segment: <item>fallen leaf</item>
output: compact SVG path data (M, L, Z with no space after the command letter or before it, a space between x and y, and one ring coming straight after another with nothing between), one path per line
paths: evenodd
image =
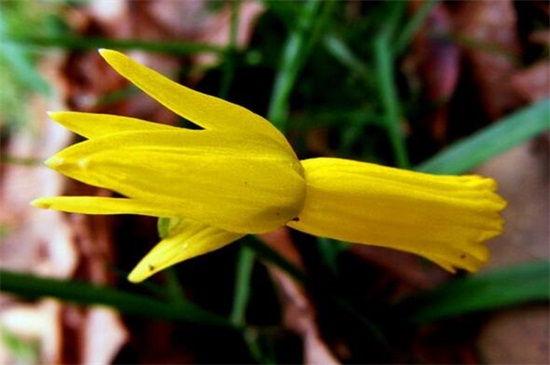
M12 335L25 340L32 340L37 342L39 346L40 356L39 363L56 364L61 363L62 344L61 307L60 303L51 299L46 299L34 304L30 304L12 303L8 308L3 308L0 314L0 325ZM10 358L8 363L17 363L18 358ZM1 331L0 337L4 335ZM5 341L0 338L1 342Z
M84 340L83 345L81 362L83 365L87 364L91 365L102 364L111 364L123 345L127 342L129 335L117 312L109 308L99 307L91 307L87 312L85 325L83 331Z
M332 353L323 340L316 322L316 314L314 306L302 287L297 284L287 273L271 265L266 265L278 289L283 307L284 315L283 321L286 326L302 336L303 341L304 351L304 364L324 364L328 365L340 363ZM282 228L274 232L265 234L260 236L262 240L293 264L299 268L303 268L303 264L299 253L293 244L287 228Z
M548 244L550 237L550 229L548 223L550 219L550 198L548 192L550 188L548 172L549 160L548 144L543 141L548 137L544 135L537 139L514 148L502 154L476 170L481 175L492 177L498 182L499 193L507 200L508 204L502 215L506 222L504 234L488 242L489 247L492 253L488 268L502 267L510 264L550 258L550 248ZM510 166L514 166L513 170Z
M544 45L548 47L550 46L550 30L539 30L541 31L536 31L530 34L529 39L532 43Z
M6 269L27 272L40 276L70 279L76 275L97 282L108 283L106 262L109 255L99 251L107 252L110 244L105 235L105 224L96 224L93 230L86 230L78 225L79 217L58 212L38 209L30 206L30 201L41 196L63 195L71 185L59 174L42 165L42 161L70 144L75 136L48 118L47 111L69 109L66 96L70 87L63 73L66 60L62 53L51 53L40 61L40 71L54 90L55 98L43 99L37 96L29 101L31 118L29 126L9 135L7 146L2 150L15 162L4 166L0 185L0 203L2 207L0 223L7 228L0 247L0 265ZM14 336L24 338L28 335L36 339L40 346L39 363L82 363L84 354L79 346L89 340L92 345L99 337L120 339L110 343L111 348L102 352L105 358L119 351L125 337L122 325L116 326L116 313L111 310L109 325L93 334L84 335L86 321L85 317L90 316L96 327L95 309L82 309L77 316L74 310L54 300L44 300L30 306L16 301L3 306L3 317ZM31 161L27 164L15 163L18 161ZM83 342L75 342L78 337Z
M550 229L548 223L550 219L550 181L548 173L549 160L548 135L543 135L537 139L519 146L503 154L476 170L477 173L495 178L499 184L499 192L508 202L508 206L502 214L506 222L505 234L487 243L491 250L491 259L487 268L504 267L511 264L536 260L547 260L550 255ZM550 309L546 306L530 306L521 308L500 311L484 324L478 342L481 354L491 363L520 363L541 364L546 363L550 357L550 351L548 347L550 340L549 326L550 318Z
M500 117L519 106L520 102L510 85L510 78L516 70L516 62L520 55L520 45L518 36L516 12L512 1L508 0L488 0L486 1L466 1L459 4L460 8L455 18L461 43L468 45L462 49L469 62L479 93L479 97L483 104L488 117L492 120Z
M425 22L413 40L411 48L404 63L405 72L409 74L421 86L423 95L429 104L429 114L423 118L421 127L427 129L431 134L433 139L440 143L444 142L447 132L447 105L456 88L461 69L460 64L460 48L456 43L444 38L444 35L450 34L453 29L452 18L446 6L442 3L433 7ZM413 11L417 11L422 2L412 2Z
M489 325L484 326L479 336L478 343L483 357L486 363L491 364L548 364L550 350L549 346L550 330L550 317L548 307L544 305L540 306L532 306L514 309L498 313L492 317Z
M511 85L521 97L523 101L530 103L541 100L550 96L550 61L541 61L525 70L517 72L511 79Z
M364 245L351 245L349 251L366 263L383 269L386 274L392 278L394 288L392 297L398 297L415 292L419 290L427 290L435 287L449 279L449 274L437 266L427 262L415 255L387 248Z

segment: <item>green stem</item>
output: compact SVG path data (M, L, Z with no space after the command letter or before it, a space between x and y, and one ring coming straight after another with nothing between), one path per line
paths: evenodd
M371 73L368 66L358 57L353 52L342 39L342 38L334 34L328 34L323 39L323 45L336 60L348 68L357 75L361 77L368 87L372 84Z
M394 39L397 32L400 27L400 23L406 12L407 6L407 1L394 1L392 2L387 2L389 8L387 11L387 16L383 27L388 39Z
M310 0L304 4L298 17L299 21L298 25L290 34L283 51L283 56L282 63L276 78L268 113L268 118L275 126L284 131L288 112L288 102L290 94L299 71L304 62L305 58L301 53L301 49L305 44L312 27L315 14L320 4L319 0ZM236 284L236 294L231 318L234 323L243 323L249 295L250 280L255 257L254 252L248 249L243 247L238 260Z
M183 287L181 285L177 276L176 270L172 266L164 270L164 274L166 282L166 290L168 293L170 299L175 303L182 304L186 304L188 300L187 299L184 293Z
M231 3L231 12L230 29L229 40L222 67L222 74L221 87L219 95L222 99L227 99L232 81L233 83L235 64L235 58L237 39L239 20L239 14L240 0L233 0Z
M297 17L298 21L298 25L292 30L287 40L283 49L283 54L280 67L276 76L268 112L267 117L278 129L284 132L287 128L287 120L289 109L289 98L300 70L305 63L306 55L303 54L306 43L311 32L320 3L320 0L309 0L303 5L300 13Z
M250 295L250 279L253 271L255 259L255 253L247 247L241 247L239 255L238 263L236 269L235 292L232 311L230 319L233 324L237 326L245 324L246 311L248 302Z
M410 167L405 141L402 131L401 126L402 117L400 109L398 97L394 80L394 61L391 54L390 47L390 41L387 32L383 31L375 38L374 46L375 50L375 58L379 88L382 103L386 117L385 119L386 127L395 156L397 166L404 168Z
M403 26L402 30L395 41L393 47L395 54L401 54L409 44L419 28L423 23L430 12L433 8L441 0L428 0L423 2L419 9L410 17L407 23Z
M152 42L134 39L123 39L91 38L83 38L75 36L42 37L28 36L12 36L6 40L15 43L22 43L28 45L48 47L55 47L79 50L87 50L101 48L110 48L122 50L126 50L137 49L151 52L175 54L180 55L186 55L198 53L207 53L224 54L227 50L223 47L207 44L188 43L180 42Z

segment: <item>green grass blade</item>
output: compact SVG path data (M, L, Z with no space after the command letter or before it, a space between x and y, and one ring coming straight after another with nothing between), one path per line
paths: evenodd
M22 85L31 90L47 96L50 91L50 87L38 72L35 67L24 47L19 46L6 42L0 46L0 62L6 64L8 69Z
M350 70L364 81L366 86L369 87L376 84L376 80L373 78L368 66L358 57L354 54L352 50L342 39L342 38L333 34L328 34L323 39L323 44L327 51L339 62Z
M14 78L25 87L36 92L46 95L50 92L50 87L38 72L35 67L30 53L27 48L21 45L13 44L9 42L8 27L4 12L0 10L0 65L6 68L0 72L8 72L12 73Z
M287 119L289 111L289 100L296 80L300 71L304 65L308 55L303 52L315 23L316 17L321 2L318 0L309 0L301 4L301 10L298 16L298 22L296 26L290 33L283 47L282 60L275 78L272 94L267 115L267 119L271 121L278 129L284 132L287 128Z
M397 166L401 168L409 168L410 165L405 140L401 125L403 118L401 113L399 100L395 80L394 60L390 49L390 39L387 31L382 31L375 39L374 43L375 53L376 71L378 78L378 84L381 101L385 114L385 124L395 156Z
M222 72L220 91L218 96L223 99L227 99L229 94L230 89L234 79L235 73L235 58L237 47L237 39L239 20L240 4L240 0L233 0L231 3L230 31L228 43L221 68Z
M256 254L250 249L244 246L240 248L239 258L237 262L236 272L234 297L232 310L230 318L235 325L241 325L246 323L246 312L250 296L251 283L251 279L254 267Z
M411 16L410 16L399 35L397 36L393 47L396 54L401 54L406 48L410 43L414 36L418 30L422 25L433 8L436 5L441 1L439 0L429 0L424 2L423 2L419 9Z
M81 305L104 305L112 307L123 313L161 319L179 321L199 323L218 326L234 327L228 320L216 314L207 311L191 303L180 304L176 303L167 303L137 294L125 292L106 286L77 281L43 278L31 275L0 270L1 291L29 298L51 297Z
M226 51L225 47L209 44L205 44L186 42L167 42L169 41L155 42L147 41L136 39L127 39L89 38L84 38L77 36L61 36L49 37L27 36L12 36L9 40L14 43L19 43L27 45L67 49L78 50L94 50L100 48L110 48L120 50L131 50L136 49L151 52L184 55L199 53L203 53L224 54Z
M480 311L484 311L536 301L548 301L550 297L550 263L545 260L532 263L517 265L480 274L453 281L438 288L412 297L403 301L398 305L407 313L410 320L416 323L426 323L448 318L459 315Z
M546 99L533 104L505 117L491 125L467 138L452 145L415 168L419 171L441 174L458 174L466 172L476 167L494 157L532 138L550 128L550 99Z

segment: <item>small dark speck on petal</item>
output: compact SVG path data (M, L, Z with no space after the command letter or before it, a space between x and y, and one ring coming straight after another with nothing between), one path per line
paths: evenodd
M156 268L154 266L149 264L148 267L150 271L152 271Z
M296 217L292 219L292 221L297 222L301 221L300 220L300 218L298 217Z
M466 259L466 255L465 254L461 254L460 258L462 259Z

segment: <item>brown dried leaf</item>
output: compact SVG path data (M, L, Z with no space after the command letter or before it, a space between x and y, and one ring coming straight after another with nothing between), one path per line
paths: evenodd
M436 141L443 142L447 132L447 103L455 91L460 73L460 51L457 44L442 38L441 34L449 34L452 30L452 23L449 11L443 4L439 4L434 7L420 30L413 41L411 49L403 66L411 78L418 78L421 85L426 99L432 106L431 113L425 119L423 127L428 129ZM420 6L421 2L413 2L413 8Z
M237 28L236 43L237 48L244 48L249 42L257 19L265 10L264 6L259 2L251 1L245 1L240 4L239 11L239 19ZM231 22L231 15L229 7L220 13L218 18L212 21L218 24L217 31L211 31L205 32L197 39L201 42L223 46L229 44L229 38ZM205 65L209 65L217 62L217 56L209 55L199 55L195 60L198 64Z
M126 0L94 0L89 2L83 13L87 23L96 22L108 37L117 38L130 37L132 34L132 24L129 20L131 16L130 9L131 4Z
M518 35L516 14L512 0L488 0L486 1L467 1L460 3L461 6L455 20L458 26L460 36L464 41L472 44L463 50L469 61L479 92L481 100L489 117L494 120L519 106L520 102L510 86L510 78L516 70L515 60L519 59L520 45Z
M541 31L536 31L531 34L530 33L529 40L531 42L537 44L545 45L546 47L550 47L550 30L539 30Z
M69 226L62 213L46 212L32 207L28 204L32 199L45 195L58 195L63 191L64 181L60 175L42 166L40 161L67 145L71 138L70 132L51 122L45 111L63 104L59 101L46 105L45 101L36 97L30 101L30 113L33 117L32 127L22 129L16 133L12 134L4 151L6 155L16 159L28 159L37 163L29 165L11 164L4 165L0 185L0 204L3 208L0 217L0 224L8 227L8 233L2 240L0 247L0 263L3 267L55 277L69 277L74 270L77 260ZM64 90L63 85L54 82L60 78L59 71L60 57L50 57L42 65L42 73L53 85L57 85L58 93L63 96Z
M339 364L339 362L324 342L319 331L316 321L316 312L313 304L303 289L287 274L283 271L271 265L266 265L279 291L284 310L284 322L286 326L302 336L303 340L304 350L304 364ZM287 228L282 228L274 232L261 235L262 240L293 264L303 269L303 264L299 253L292 242Z
M0 223L8 228L0 246L0 264L5 268L33 273L40 276L70 278L76 275L97 282L107 283L107 261L110 242L106 233L109 228L99 217L92 229L84 229L80 222L87 218L50 211L41 210L28 205L31 200L40 196L63 195L69 185L64 177L42 165L41 161L70 144L74 136L67 130L49 120L45 111L69 109L63 99L69 85L61 72L64 60L59 54L44 58L40 69L61 99L47 101L37 98L31 101L32 126L11 135L3 152L12 157L36 160L36 165L9 164L4 166L0 183L0 203L2 207ZM124 330L114 318L119 315L112 311L109 322L96 322L94 308L79 316L66 314L75 313L54 300L40 302L35 305L27 306L11 301L2 306L15 336L25 336L24 330L34 332L34 337L39 341L41 352L40 363L61 363L67 360L80 363L84 361L81 345L91 347L100 338L114 337L120 340L110 342L111 349L106 348L99 354L112 358L114 353L118 352L126 336ZM87 315L95 323L109 323L100 331L85 334ZM32 321L35 326L25 325L24 317ZM83 316L84 320L74 320ZM75 343L77 338L83 341Z
M506 265L540 259L547 259L550 255L550 248L547 244L550 240L550 229L548 223L550 219L550 198L548 193L550 189L548 170L549 162L549 154L547 136L544 136L530 142L517 147L497 157L477 170L479 174L495 178L499 185L499 193L508 201L508 205L503 214L506 224L504 234L487 243L493 254L488 267L501 267Z
M122 0L93 0L86 11L91 19L91 24L99 23L106 36L118 38L124 37L129 38L165 41L170 40L174 41L183 40L222 46L227 45L229 41L231 17L231 2L226 3L218 10L212 10L214 2L199 0L190 1L164 0L131 2ZM243 47L249 42L257 17L264 12L264 7L260 2L252 1L239 2L238 28L236 43L239 48ZM192 57L195 63L208 66L218 62L219 57L211 54L203 54Z
M329 157L337 155L333 148L330 147L329 142L330 134L330 130L326 128L317 128L308 130L307 135L307 143L308 151L316 155Z
M493 317L488 325L484 326L478 340L478 344L481 350L485 362L489 364L548 364L550 357L549 339L550 335L550 313L547 306L532 306L523 308L514 309L499 313Z
M84 340L82 341L83 345L81 363L93 365L98 364L111 364L123 345L127 342L129 335L117 312L111 309L99 307L95 307L88 310L83 331Z
M550 61L543 61L531 66L525 70L516 73L511 80L511 84L516 90L523 100L530 103L541 100L550 96Z
M503 214L506 222L505 234L488 243L492 253L492 257L488 267L504 267L511 264L536 260L547 260L550 255L550 229L548 223L550 219L550 184L548 172L549 161L548 135L517 147L496 158L475 172L495 178L499 183L499 191L509 204ZM527 307L499 312L484 326L478 343L482 354L491 363L546 363L550 357L550 351L548 347L550 336L548 324L550 320L550 309L546 307Z
M49 364L57 364L61 363L62 334L61 317L61 306L59 302L51 299L46 299L34 304L19 304L15 303L7 308L3 308L0 314L0 325L12 335L24 340L30 340L38 343L40 352L40 363ZM17 363L18 359L12 359L8 351L4 356L7 356L6 363ZM0 344L5 342L0 338ZM2 332L0 332L0 337L2 336Z
M435 287L449 279L449 274L435 265L426 262L421 258L416 255L403 252L387 248L356 244L351 246L348 250L358 257L368 263L379 267L394 280L399 281L396 283L394 296L399 296L420 290L425 290Z

